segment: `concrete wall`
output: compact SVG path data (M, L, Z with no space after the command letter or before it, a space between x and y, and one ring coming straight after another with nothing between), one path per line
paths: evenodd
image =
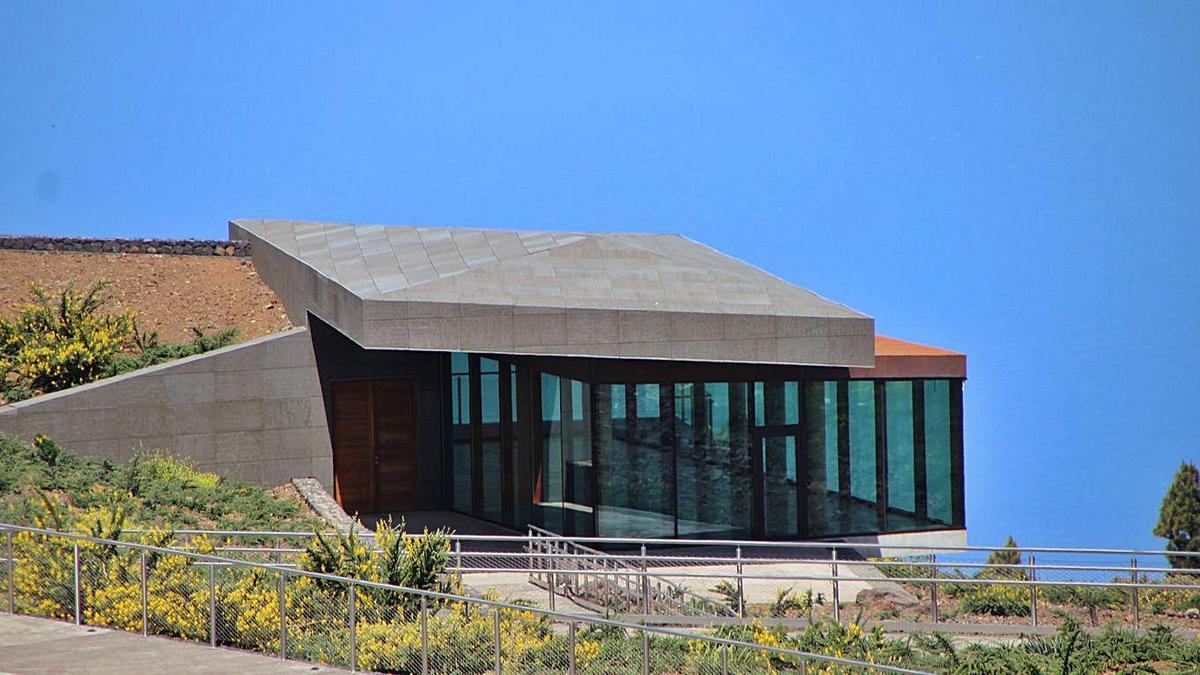
M282 484L294 477L314 476L328 487L332 487L332 454L317 370L308 329L297 329L6 406L0 407L0 432L29 439L42 432L71 451L125 462L141 447L167 449L192 459L198 467L234 478L266 484Z

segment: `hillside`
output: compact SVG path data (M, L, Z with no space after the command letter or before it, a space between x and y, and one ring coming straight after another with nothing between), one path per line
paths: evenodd
M0 250L0 316L11 316L31 298L30 285L36 283L56 292L72 280L82 290L101 279L110 279L111 310L131 309L137 312L141 330L157 329L164 340L185 341L191 338L190 327L195 326L209 331L237 325L242 340L253 339L291 327L279 298L261 281L248 258L162 255L40 252Z

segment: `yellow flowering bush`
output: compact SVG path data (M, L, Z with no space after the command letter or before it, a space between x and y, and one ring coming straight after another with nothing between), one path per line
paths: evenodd
M0 388L9 399L16 399L59 390L98 379L106 374L120 354L131 347L136 333L133 312L113 314L100 311L107 299L103 292L109 284L102 280L81 294L70 284L56 297L37 285L32 288L34 302L25 305L14 319L0 319Z

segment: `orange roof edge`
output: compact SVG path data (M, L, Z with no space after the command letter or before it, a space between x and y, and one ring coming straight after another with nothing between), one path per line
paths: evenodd
M875 335L875 356L965 356L962 353L931 346L906 341L881 335Z

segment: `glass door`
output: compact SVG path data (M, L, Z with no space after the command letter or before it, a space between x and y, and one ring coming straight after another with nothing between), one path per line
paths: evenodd
M803 503L799 498L799 489L803 476L803 468L799 451L800 427L780 427L756 429L754 449L757 478L756 488L755 530L758 535L769 538L798 537L801 533L803 518Z

